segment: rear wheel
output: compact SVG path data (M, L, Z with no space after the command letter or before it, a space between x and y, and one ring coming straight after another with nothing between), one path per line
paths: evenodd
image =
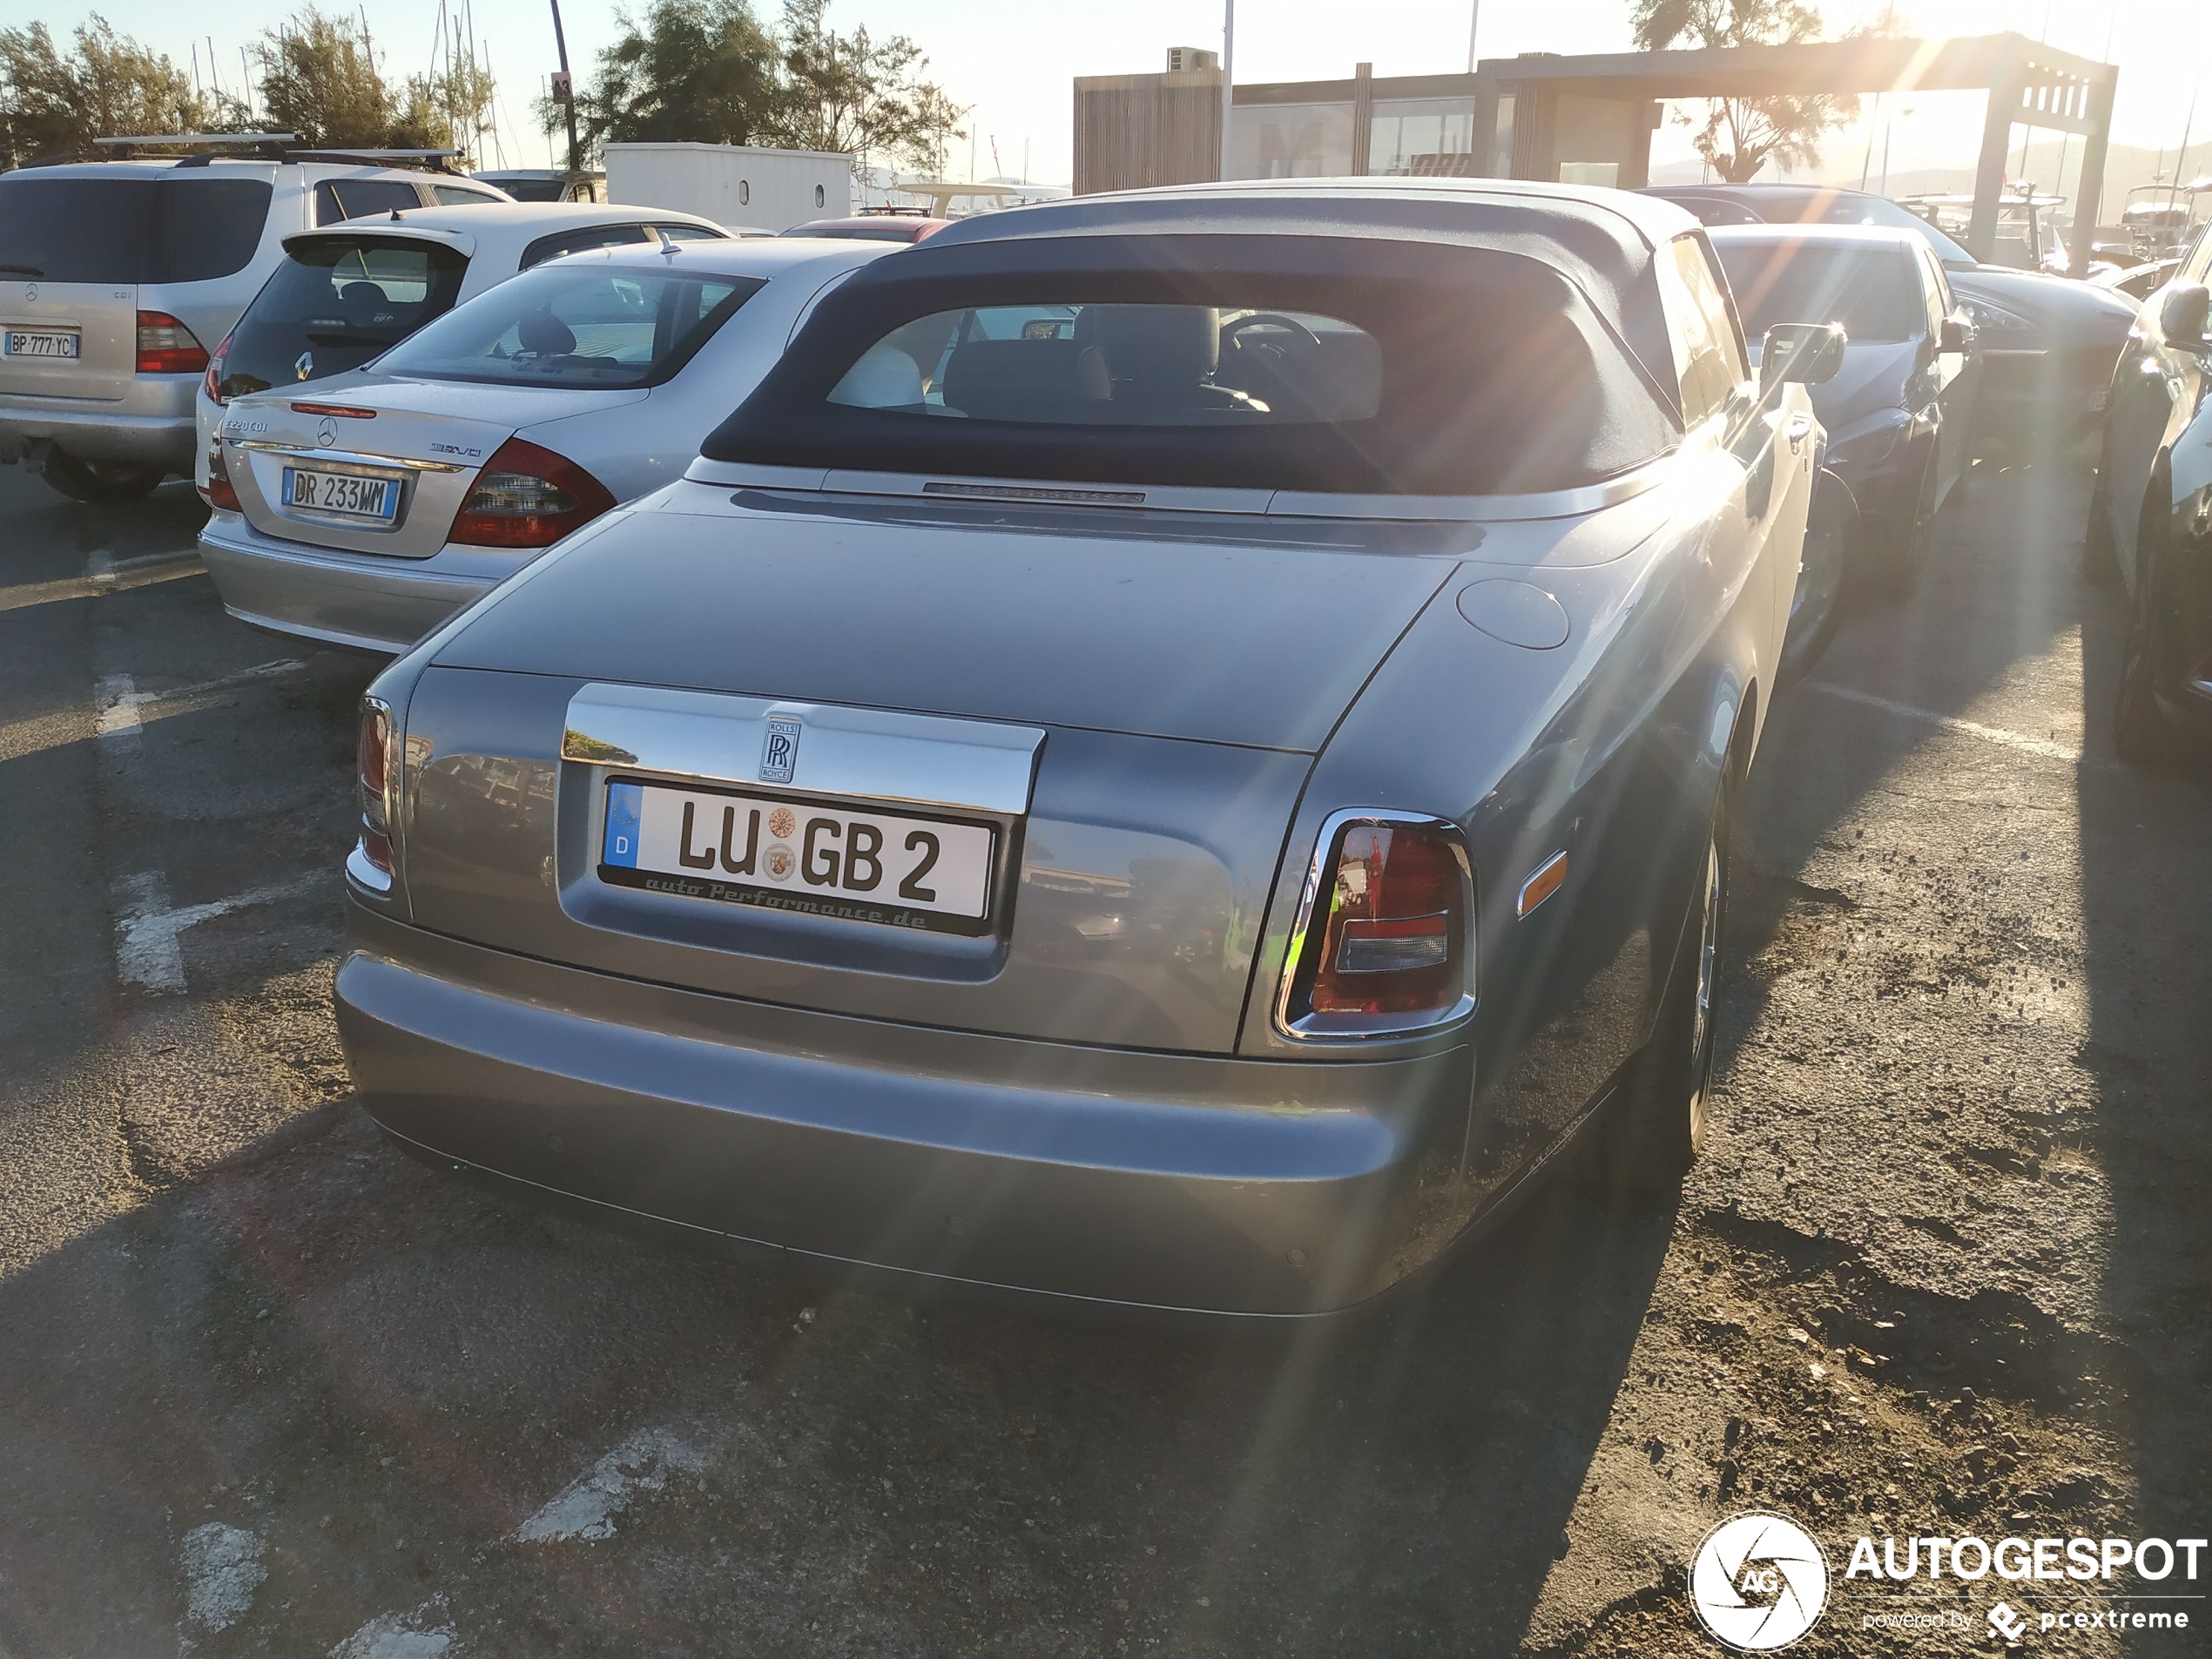
M1893 519L1882 528L1889 531L1879 545L1868 548L1860 563L1874 590L1887 598L1900 599L1909 597L1917 585L1932 546L1936 496L1936 475L1932 445L1916 484L1910 516L1899 523Z
M1607 1174L1615 1184L1635 1189L1665 1189L1679 1184L1703 1147L1708 1133L1710 1086L1714 1049L1714 1007L1728 884L1730 786L1724 783L1715 806L1693 900L1669 971L1654 1036L1631 1069L1626 1111L1608 1150Z
M41 474L51 488L73 499L84 502L110 503L143 499L156 489L165 475L161 469L137 463L83 460L54 448L47 452Z

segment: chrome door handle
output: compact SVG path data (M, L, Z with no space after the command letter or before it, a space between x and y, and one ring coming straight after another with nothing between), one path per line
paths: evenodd
M1791 416L1785 428L1785 435L1792 455L1798 454L1812 428L1813 422L1811 416L1801 412Z

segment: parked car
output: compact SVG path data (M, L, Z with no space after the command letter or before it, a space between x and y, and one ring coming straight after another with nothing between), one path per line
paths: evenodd
M1973 455L1995 459L2034 455L2094 434L2103 415L2112 371L2134 323L2134 306L2107 292L2067 278L1978 263L1968 251L1941 231L1885 197L1825 186L1718 184L1651 187L1649 192L1678 202L1711 226L1741 223L1861 223L1910 230L1928 244L1943 266L1946 280L1976 330L1979 388Z
M1702 1138L1731 811L1777 672L1819 434L1802 386L1834 332L1800 328L1763 397L1703 230L1677 208L1627 193L1441 179L1242 184L1082 199L965 220L835 287L678 483L603 518L383 673L364 705L364 830L349 863L353 941L335 994L351 1072L374 1118L419 1155L792 1257L1148 1305L1276 1315L1336 1310L1385 1290L1501 1209L1585 1126L1628 1180L1671 1183Z
M2179 258L2163 258L2128 266L2107 265L2093 271L2088 280L2092 284L2137 302L2145 300L2172 280L2182 261Z
M59 491L84 501L127 499L149 494L166 475L195 470L193 396L209 363L208 344L221 341L283 255L286 235L352 216L455 201L504 202L496 189L435 172L390 168L357 158L288 158L205 150L181 159L116 160L27 167L0 175L0 462L24 460Z
M1824 467L1847 489L1856 526L1851 557L1862 573L1896 587L1912 583L1925 561L1932 522L1968 465L1976 377L1970 324L1954 304L1942 270L1924 240L1906 231L1837 225L1716 226L1710 233L1750 337L1784 323L1841 324L1847 339L1838 372L1812 390L1812 405L1829 436Z
M2208 287L2212 282L2212 234L2203 234L2167 286L2143 301L2138 329L2113 376L2113 395L2085 540L2084 561L2092 577L2117 575L2126 589L2129 611L2114 733L2122 758L2138 761L2157 757L2171 738L2170 721L2201 732L2212 720L2212 385Z
M454 307L361 369L318 383L307 397L284 386L233 400L219 426L208 480L212 512L200 536L200 551L232 615L259 627L361 650L396 654L582 524L682 475L703 437L774 361L806 307L828 287L891 246L723 239L619 244L541 264Z
M796 225L779 233L789 237L819 237L881 240L909 244L919 242L957 221L902 212L887 212L819 220Z
M203 496L211 499L207 462L224 409L233 397L281 385L287 388L357 368L448 309L517 273L553 259L597 247L657 245L662 240L724 239L729 233L707 219L653 208L554 203L420 209L287 236L283 258L208 363L195 404L199 459L196 482Z
M586 203L604 202L605 196L605 176L603 171L586 171L572 173L562 168L485 170L471 176L496 187L517 201L538 203L577 202Z

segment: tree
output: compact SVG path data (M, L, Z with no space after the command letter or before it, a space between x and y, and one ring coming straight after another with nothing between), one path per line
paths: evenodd
M927 60L919 46L903 35L876 42L864 27L840 36L826 25L827 0L788 0L779 32L765 30L746 0L656 0L642 19L621 13L621 36L600 54L596 78L575 96L580 137L591 157L607 142L689 141L888 154L941 165L942 146L965 113L938 86L918 78ZM537 115L549 134L562 118L558 105L541 98Z
M130 37L118 35L97 12L75 30L72 47L64 53L44 23L0 30L0 165L13 166L44 156L84 152L95 138L200 131L237 130L246 125L244 108L233 99L204 98L195 91L188 74Z
M496 84L495 77L482 64L465 57L428 74L410 77L391 105L386 143L394 147L471 149L476 138L489 123Z
M656 0L643 21L618 13L622 33L614 44L602 51L594 84L577 92L577 114L585 149L594 155L604 142L691 141L743 145L760 143L776 107L778 55L774 42L744 0ZM546 100L539 110L550 130L559 111Z
M380 147L388 143L395 112L393 98L374 66L369 47L350 21L334 17L310 5L277 30L266 32L258 53L261 71L261 93L272 130L294 133L306 145L340 148Z
M1685 123L1700 125L1692 145L1730 184L1748 182L1772 158L1785 166L1810 166L1817 162L1821 134L1855 118L1860 105L1856 96L1777 94L1764 97L1710 99L1702 124L1685 115ZM1641 50L1656 51L1680 44L1705 47L1800 43L1818 38L1823 24L1817 12L1798 0L1633 0L1632 22L1635 42Z
M954 104L939 85L917 78L928 60L917 44L903 35L876 43L864 26L840 37L826 23L830 0L786 0L782 26L782 94L774 130L786 147L862 154L881 152L942 171L944 138L968 111Z

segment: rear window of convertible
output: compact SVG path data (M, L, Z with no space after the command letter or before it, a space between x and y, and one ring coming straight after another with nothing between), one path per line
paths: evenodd
M1540 260L1497 249L1284 238L1177 237L1100 246L1088 271L1064 249L968 243L933 260L928 245L862 272L824 300L782 363L704 447L709 458L777 464L988 476L1423 495L1521 493L1575 487L1615 475L1665 451L1678 436L1670 412L1627 348L1570 280Z

